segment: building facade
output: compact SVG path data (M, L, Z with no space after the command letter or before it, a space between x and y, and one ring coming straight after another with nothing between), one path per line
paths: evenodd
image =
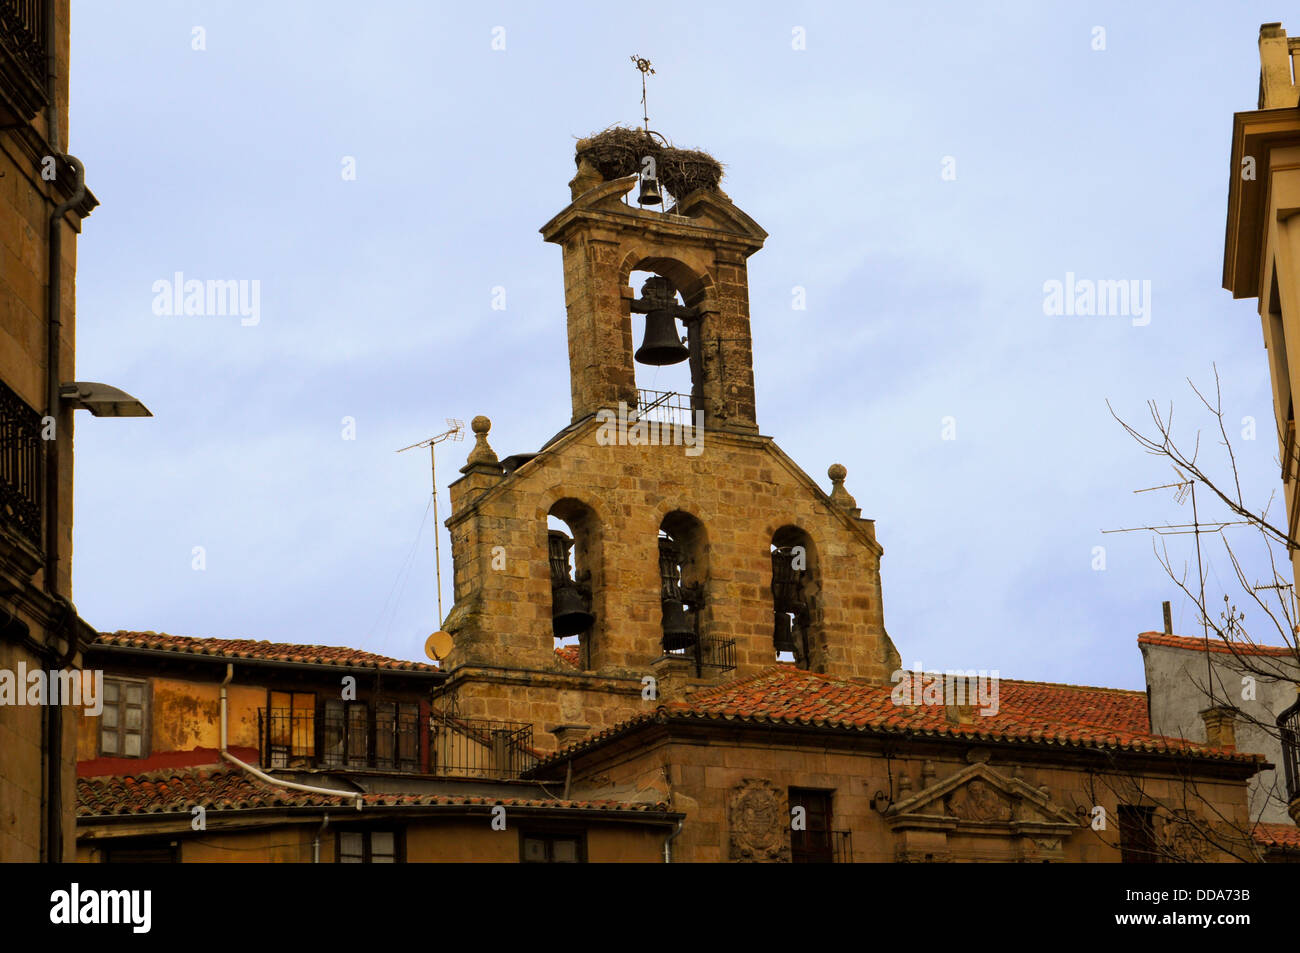
M569 798L563 783L552 785L520 777L538 761L530 725L473 719L432 703L434 690L446 677L435 665L401 661L351 649L121 632L102 635L87 652L87 665L105 673L102 711L81 719L77 743L77 860L85 862L252 862L383 863L416 862L657 862L680 817L658 801Z
M81 651L95 636L71 604L72 484L73 475L72 404L60 397L61 385L74 381L76 240L83 220L98 202L85 186L82 165L65 150L68 126L69 2L26 3L0 2L0 593L0 861L71 860L74 848L74 769L78 697L55 703L52 691L80 697Z
M1236 298L1257 298L1271 381L1287 523L1276 534L1286 541L1295 579L1300 577L1300 450L1297 446L1294 406L1300 368L1300 120L1296 108L1300 101L1300 72L1300 39L1289 38L1280 23L1266 23L1260 27L1259 44L1261 67L1257 109L1234 114L1230 166L1223 285ZM1300 825L1300 698L1298 694L1279 716L1277 723L1290 816ZM1300 663L1300 641L1291 633L1292 656Z
M1252 817L1264 823L1292 824L1288 811L1289 800L1283 766L1286 758L1277 727L1277 718L1295 701L1295 685L1300 679L1300 667L1291 648L1232 644L1147 631L1137 638L1143 656L1152 731L1161 734L1263 754L1270 764L1250 781L1250 806Z

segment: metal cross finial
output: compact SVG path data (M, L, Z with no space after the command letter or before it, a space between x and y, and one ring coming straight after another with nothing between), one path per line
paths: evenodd
M630 58L637 68L641 73L643 92L642 98L643 110L643 119L647 133L649 132L648 127L648 109L646 97L646 75L656 73L649 60L638 56L634 54Z

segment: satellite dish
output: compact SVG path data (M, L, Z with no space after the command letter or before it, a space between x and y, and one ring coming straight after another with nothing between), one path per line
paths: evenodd
M454 644L452 636L444 631L436 631L427 638L424 648L426 655L434 661L441 661L449 654Z

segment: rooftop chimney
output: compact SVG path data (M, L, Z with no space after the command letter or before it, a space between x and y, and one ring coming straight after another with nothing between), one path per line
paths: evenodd
M1168 601L1163 601L1164 634L1168 635L1173 635L1172 625L1171 603Z
M1236 709L1226 706L1215 706L1200 712L1206 728L1207 743L1214 747L1231 750L1235 749L1235 718L1238 713Z

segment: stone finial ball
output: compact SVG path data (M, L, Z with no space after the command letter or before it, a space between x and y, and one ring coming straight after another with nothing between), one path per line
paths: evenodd
M475 434L485 434L490 431L491 423L490 419L486 416L482 415L478 415L473 418L471 422L471 428Z
M834 482L839 482L844 480L847 475L847 470L842 464L836 463L830 466L827 472L830 479Z

